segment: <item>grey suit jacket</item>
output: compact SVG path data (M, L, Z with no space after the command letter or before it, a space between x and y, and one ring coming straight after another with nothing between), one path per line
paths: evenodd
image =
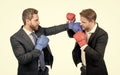
M92 34L89 40L88 45L85 49L84 52L85 50L86 60L86 65L87 63L86 71L87 71L86 75L108 75L104 60L104 54L106 45L108 40L108 36L107 32L106 32L98 26L97 27L97 28L95 32L95 33ZM72 53L73 57L73 60L76 66L77 66L77 64L81 62L81 57L80 59L81 55L80 46L76 43ZM71 37L75 34L72 30L68 30L68 34L70 38Z
M18 75L38 75L38 60L40 55L40 51L35 49L35 48L31 40L27 34L26 34L22 28L20 30L10 37L10 41L12 46L13 51L18 61ZM50 35L56 34L63 31L67 30L68 28L66 24L61 25L57 26L56 26L45 28L39 26L39 29L36 31L35 32L38 37L43 34L47 36ZM49 47L49 44L47 47L43 49L45 60L46 65L51 65L52 68L53 58L51 51Z

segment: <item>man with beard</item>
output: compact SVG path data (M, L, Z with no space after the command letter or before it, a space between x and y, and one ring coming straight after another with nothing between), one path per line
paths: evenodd
M63 24L56 26L45 28L40 26L39 23L38 11L36 9L32 8L27 8L29 9L25 9L22 14L22 19L24 24L20 29L20 30L10 37L10 41L12 46L13 51L18 61L18 74L16 75L49 75L49 70L46 66L46 65L50 65L52 68L53 58L53 57L50 49L48 44L49 40L46 36L56 34L60 32L64 31L68 29L68 25L64 24Z

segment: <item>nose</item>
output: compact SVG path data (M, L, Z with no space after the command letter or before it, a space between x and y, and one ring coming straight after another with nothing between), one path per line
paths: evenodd
M83 24L84 23L80 23L81 27Z

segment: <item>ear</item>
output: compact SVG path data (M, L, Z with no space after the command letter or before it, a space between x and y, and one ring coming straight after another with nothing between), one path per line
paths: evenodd
M89 21L92 23L95 23L95 21L93 20Z
M29 22L31 20L27 19L26 18L26 22Z
M26 24L29 24L30 22L30 20L28 19L26 19Z

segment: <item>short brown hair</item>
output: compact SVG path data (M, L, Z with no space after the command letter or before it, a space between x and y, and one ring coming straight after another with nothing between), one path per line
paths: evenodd
M95 21L97 17L97 16L96 12L92 9L85 9L81 11L80 14L83 18L84 17L89 21L95 20L93 21Z
M32 8L28 8L24 10L22 14L22 19L24 24L26 24L26 19L32 20L31 19L33 18L33 14L38 14L38 11L36 9Z

